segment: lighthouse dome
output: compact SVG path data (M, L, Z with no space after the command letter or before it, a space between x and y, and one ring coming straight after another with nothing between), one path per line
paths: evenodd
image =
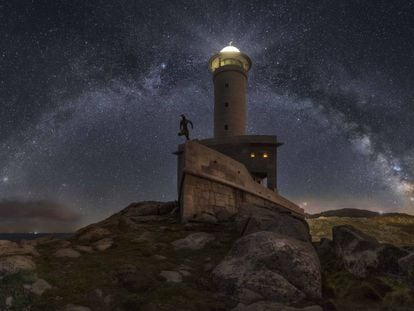
M219 52L224 53L222 52L226 53L224 52L240 53L240 50L234 46L230 45L229 45L225 47Z

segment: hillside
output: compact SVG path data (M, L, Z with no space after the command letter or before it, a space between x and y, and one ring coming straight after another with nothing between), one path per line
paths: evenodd
M0 310L33 311L128 311L132 310L155 311L171 310L178 311L282 311L411 310L414 300L412 276L414 272L414 254L391 245L385 246L351 226L336 226L341 222L348 222L372 231L376 225L384 223L383 227L396 229L387 233L397 235L400 245L408 239L403 228L412 226L412 219L404 216L370 217L369 227L365 218L335 217L310 218L311 230L321 233L333 227L336 233L332 239L312 244L306 223L302 220L257 206L241 208L238 215L217 223L203 222L180 223L176 202L142 202L132 204L109 218L81 229L71 237L64 239L46 237L18 244L10 241L0 241ZM367 250L379 259L372 263L360 254Z
M401 246L414 246L414 216L404 214L392 213L380 215L381 214L365 210L349 209L337 210L328 211L318 214L307 216L307 221L309 225L313 241L318 241L322 238L332 238L332 227L340 225L351 225L376 238L381 242L385 243L389 243Z

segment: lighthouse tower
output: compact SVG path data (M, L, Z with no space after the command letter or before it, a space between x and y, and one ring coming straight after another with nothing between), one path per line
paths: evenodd
M277 147L283 144L278 142L276 135L261 135L246 133L247 115L247 102L246 98L248 82L248 73L252 66L250 58L230 43L209 59L208 66L213 77L214 91L214 137L206 139L194 139L178 145L178 151L174 152L177 156L177 186L181 217L182 221L219 221L236 214L242 207L257 206L263 206L267 208L290 213L300 218L304 218L304 211L294 203L279 195L277 187Z
M246 96L248 72L251 67L251 60L247 55L242 53L236 47L232 46L230 41L230 45L224 48L218 53L212 56L209 61L209 70L213 73L214 89L214 138L245 135L246 121Z
M248 73L252 66L252 62L248 55L244 54L237 48L230 44L222 49L211 57L209 61L209 68L213 76L214 90L214 138L201 140L201 143L228 156L245 165L256 182L274 191L277 191L277 147L283 144L277 141L277 137L273 135L251 135L246 133L247 115L247 102L246 98L248 81Z

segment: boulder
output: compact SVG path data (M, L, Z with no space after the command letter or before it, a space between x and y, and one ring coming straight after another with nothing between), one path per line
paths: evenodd
M335 256L335 252L333 242L332 240L325 238L321 238L319 242L314 243L314 245L319 257L321 258L326 257L330 257Z
M106 228L101 227L94 225L92 225L78 231L78 232L76 236L77 239L82 242L93 242L101 239L110 235L111 235L111 231Z
M39 256L39 254L36 250L34 246L27 244L20 244L7 240L0 240L0 256L22 255L35 256Z
M91 309L87 307L78 305L70 304L69 304L65 306L63 310L66 311L91 311Z
M235 297L240 301L246 298L243 292L248 291L255 300L266 300L287 303L299 302L305 298L321 298L321 276L319 260L313 246L308 243L267 231L263 231L247 235L237 240L228 254L224 259L212 272L214 279L220 290ZM255 301L243 301L248 304Z
M38 279L32 284L31 288L31 292L39 296L40 296L47 290L52 288L52 287L48 282L43 279Z
M218 223L218 220L216 216L210 213L204 212L202 212L198 214L193 218L191 220L192 222L207 223L215 224Z
M7 308L11 308L13 304L13 298L12 296L8 296L5 301L5 304Z
M93 253L94 251L92 247L91 246L79 245L75 245L74 248L75 249L78 251L86 253Z
M36 269L36 265L35 264L30 257L26 256L15 255L17 256L0 257L0 276L3 276L17 273L23 271L31 271Z
M256 206L248 205L250 206L243 206L236 218L236 222L240 229L242 235L245 235L261 231L270 231L282 235L303 241L310 242L311 238L308 225L306 221L293 216L287 213Z
M261 301L248 305L248 306L241 304L239 304L233 309L230 311L323 311L323 309L319 306L310 306L302 308L299 308L287 306L269 301Z
M333 242L336 256L337 256L347 270L356 276L361 277L365 277L370 274L375 273L391 273L396 274L401 272L398 260L408 254L408 252L395 246L388 244L381 244L374 238L349 225L341 225L333 228Z
M182 282L182 277L180 273L176 271L161 271L160 276L164 277L165 278L167 282L180 283Z
M64 248L57 250L54 254L55 257L63 257L76 258L81 256L81 254L77 251L72 248Z
M131 217L138 216L161 215L164 215L173 212L177 207L177 202L164 202L148 201L144 201L146 202L132 203L119 213L122 215Z
M197 232L189 235L185 238L174 241L172 244L176 250L182 249L199 250L203 248L206 244L215 239L215 237L213 234L202 232Z
M414 277L414 253L411 253L406 256L403 257L398 260L398 263L402 271L409 276Z
M112 238L104 238L94 243L93 246L96 250L101 251L103 251L109 249L113 244L114 243Z

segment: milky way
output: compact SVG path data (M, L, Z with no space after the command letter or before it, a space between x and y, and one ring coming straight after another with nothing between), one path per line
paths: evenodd
M70 216L66 229L103 218L133 201L148 200L172 200L176 198L176 159L172 154L181 140L177 135L179 115L184 112L195 124L193 138L212 137L213 96L212 81L207 65L209 57L231 41L252 58L253 67L249 74L248 132L275 135L285 143L279 150L279 188L281 193L301 205L309 212L332 208L355 207L384 211L414 212L414 67L414 5L407 1L255 1L36 1L30 4L0 3L0 100L1 106L0 161L0 199L12 209L46 205L48 211L55 208ZM13 216L13 222L0 226L0 230L55 230L41 222L27 222Z

